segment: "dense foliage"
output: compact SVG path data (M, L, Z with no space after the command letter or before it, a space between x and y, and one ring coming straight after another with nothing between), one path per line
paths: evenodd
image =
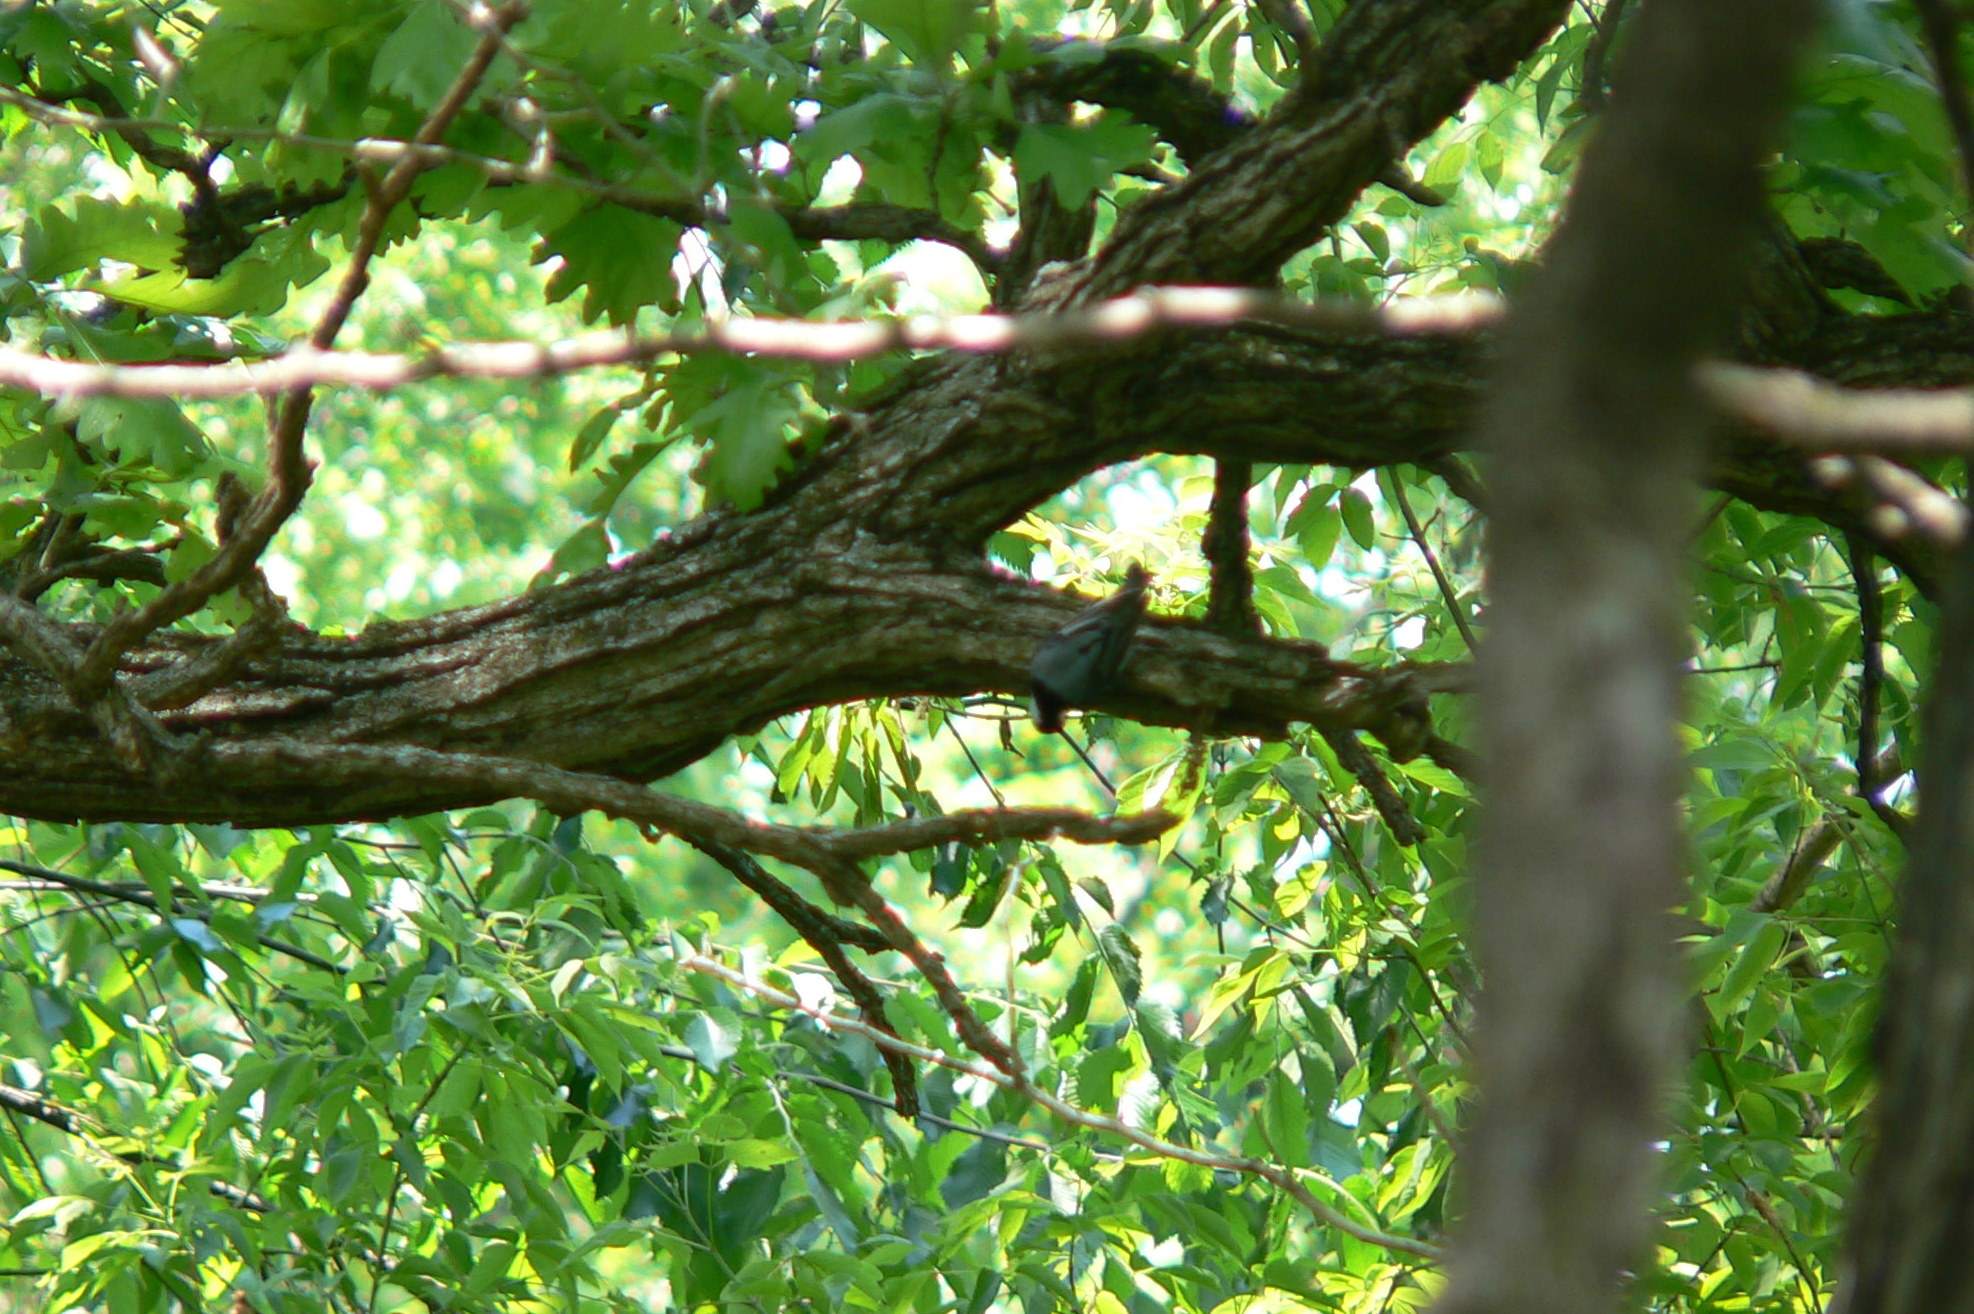
M1141 846L976 835L877 856L864 869L1017 1059L1009 1077L905 956L871 956L876 1013L805 932L735 882L765 870L732 839L577 811L524 789L436 815L233 827L236 782L194 823L81 803L8 820L0 895L0 1308L50 1309L674 1308L1408 1310L1430 1303L1462 1201L1457 1139L1473 1093L1471 649L1483 615L1483 479L1453 441L1391 440L1389 458L1222 461L1252 483L1245 515L1254 625L1431 693L1431 744L1299 723L1267 737L1108 706L1069 726L1089 758L1030 729L1012 683L960 674L724 726L656 788L774 822L864 827L1008 804L1175 818ZM179 630L387 643L393 625L589 587L647 546L785 507L819 452L859 442L860 417L925 376L913 352L752 354L680 348L534 378L465 377L428 353L464 341L554 342L605 326L652 336L752 318L831 320L1004 307L1267 124L1350 14L1332 1L1079 0L453 4L445 0L66 0L0 6L0 313L19 356L111 365L269 359L359 291L335 348L401 354L429 376L321 392L306 423L313 482L268 549ZM1687 892L1676 927L1692 983L1692 1057L1666 1130L1656 1252L1632 1279L1640 1300L1673 1311L1825 1308L1874 1085L1870 1050L1913 791L1915 709L1933 645L1928 547L1813 491L1767 498L1726 476L1693 506ZM223 554L291 395L67 396L15 373L0 391L0 585L85 647L118 609L164 596ZM1573 8L1419 143L1279 268L1288 295L1370 307L1524 286L1601 117L1633 14L1602 2ZM1916 318L1962 275L1955 162L1915 20L1893 4L1838 5L1766 176L1786 249L1815 272L1826 320ZM1002 571L1096 597L1142 560L1154 616L1220 629L1215 454L1183 443L1118 462L1068 458L1049 498L985 543ZM0 720L9 763L56 755L29 635L10 618ZM908 1059L923 1115L900 1115L899 1071L857 1018L951 1060ZM1846 382L1912 382L1862 340L1814 367ZM457 747L451 732L380 720L321 740ZM842 892L761 850L819 911ZM223 744L231 729L163 704L166 725ZM1938 491L1965 492L1958 463L1917 463ZM161 667L156 645L134 648L125 675ZM1743 355L1787 359L1747 329Z

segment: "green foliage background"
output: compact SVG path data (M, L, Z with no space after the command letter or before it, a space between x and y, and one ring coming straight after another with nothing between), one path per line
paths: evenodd
M688 848L513 805L392 824L250 834L219 827L5 825L0 918L0 1082L76 1115L68 1132L14 1111L0 1131L0 1305L140 1311L240 1297L263 1310L738 1307L897 1310L1413 1310L1440 1281L1420 1257L1323 1227L1269 1186L1056 1124L1020 1096L928 1067L926 1123L897 1118L874 1050L679 968L683 947L718 948L771 980L828 991L807 947ZM1117 110L1022 123L1008 81L1035 61L1083 57L1056 33L1141 45L1258 112L1294 78L1262 10L1171 0L815 3L723 21L709 6L539 0L416 196L342 345L389 351L468 339L556 339L596 322L656 329L722 313L820 317L979 305L980 286L925 244L795 240L785 210L846 202L913 207L973 242L1007 237L1014 167L1100 201L1099 230L1175 156ZM1452 1142L1469 1094L1469 787L1427 763L1387 764L1429 839L1399 846L1321 736L1216 744L1192 793L1176 735L1107 720L1092 726L1123 803L1162 802L1190 820L1153 850L1015 844L899 859L879 885L939 947L1044 1088L1177 1142L1297 1167L1310 1190L1367 1229L1435 1243L1459 1206ZM1658 1265L1638 1279L1654 1308L1821 1309L1872 1080L1867 1056L1899 844L1853 789L1860 619L1852 567L1821 525L1725 503L1696 509L1689 948L1700 1037L1670 1141ZM19 99L94 85L127 113L228 140L229 186L338 187L362 139L409 138L474 43L441 0L225 0L132 7L103 1L0 8L0 312L13 345L104 362L271 351L303 333L331 290L362 205L361 188L262 227L216 279L176 269L190 189L111 130L49 124ZM756 504L835 406L899 368L897 358L832 369L711 355L529 384L448 381L326 399L310 432L319 480L268 566L300 621L333 629L487 600L599 564L711 506ZM1594 5L1505 86L1487 89L1410 161L1451 203L1431 210L1381 189L1286 272L1289 290L1375 301L1467 289L1508 290L1549 229L1596 107L1584 84ZM1321 639L1354 660L1461 662L1480 607L1478 517L1428 472L1274 468L1257 472L1257 604L1272 633ZM822 707L705 759L672 785L778 819L862 822L993 801L1111 803L1088 769L991 701ZM1887 5L1848 3L1804 85L1771 185L1796 234L1857 239L1918 299L1959 277L1945 136L1909 36ZM0 558L24 551L44 506L79 513L105 543L155 546L173 576L208 556L214 478L258 469L266 422L258 403L58 403L0 390ZM1093 476L996 541L1005 564L1098 592L1133 558L1151 566L1159 612L1202 612L1207 467L1166 457ZM1882 727L1909 763L1912 696L1930 647L1928 608L1888 574ZM1795 903L1762 911L1761 889L1821 825L1839 832L1830 863ZM919 982L898 976L893 1017L914 1040L963 1053ZM726 212L703 224L611 203L608 188L651 198L723 197ZM546 124L562 157L537 181L497 182L479 159L522 160ZM81 620L151 586L64 584L51 604ZM1467 709L1447 695L1434 715L1460 741ZM133 42L139 28L168 53L168 77Z

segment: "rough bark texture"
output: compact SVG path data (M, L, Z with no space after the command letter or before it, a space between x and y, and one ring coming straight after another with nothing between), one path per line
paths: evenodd
M848 423L768 506L750 515L709 515L627 564L534 595L340 641L297 633L226 686L165 717L166 728L235 742L404 745L492 753L649 779L692 761L730 735L802 706L871 695L1019 690L1027 651L1076 604L990 575L979 558L986 535L1093 468L1161 445L1136 390L1171 365L1148 340L1111 368L1072 355L948 361L915 369ZM1366 0L1338 22L1310 85L1267 122L1208 156L1185 182L1133 209L1100 255L1040 290L1038 304L1067 305L1159 280L1239 281L1266 273L1341 215L1381 167L1467 100L1481 78L1503 74L1528 55L1564 13L1565 0ZM27 816L219 819L260 826L420 811L476 801L409 774L315 784L229 769L233 753L176 752L149 777L123 769L50 681L12 659L0 664L0 738L20 767L0 782L0 809ZM1296 718L1334 725L1368 724L1364 706L1407 703L1414 723L1420 696L1379 687L1367 697L1314 649L1155 626L1145 636L1130 682L1106 708L1146 719L1263 732ZM199 642L181 639L136 656L153 670ZM129 671L130 692L143 699L143 671Z
M623 566L499 603L336 639L296 632L218 691L164 717L169 728L231 739L393 744L500 753L649 780L690 763L726 738L793 709L838 699L989 690L1019 696L1034 643L1077 607L1077 600L989 575L977 555L987 535L1093 468L1156 450L1361 467L1430 459L1467 446L1490 349L1482 337L1377 339L1259 329L1171 343L1163 354L1088 366L965 358L925 368L836 438L769 506L749 516L707 516ZM0 811L42 817L219 820L271 825L416 812L473 802L403 779L360 791L277 791L188 769L156 781L125 772L50 682L7 653L0 656L0 737L13 759L0 781ZM1297 719L1338 727L1372 725L1400 699L1398 677L1359 672L1342 686L1307 647L1218 638L1194 627L1152 621L1128 683L1104 709L1155 723L1256 732ZM1933 316L1882 323L1868 340L1841 318L1800 338L1792 364L1865 357L1886 362L1871 383L1974 378L1974 361ZM1801 456L1745 436L1718 449L1711 481L1762 507L1817 516L1871 538L1862 492L1817 486ZM209 642L185 637L138 654L129 676L141 698L144 675ZM1935 550L1911 539L1879 547L1922 582L1938 574Z
M1808 0L1725 7L1708 0L1656 0L1641 16L1613 112L1587 159L1546 270L1512 323L1484 441L1491 459L1490 630L1481 655L1480 713L1487 765L1477 943L1484 976L1477 1058L1483 1098L1466 1159L1470 1185L1443 1310L1515 1314L1585 1314L1617 1306L1621 1272L1638 1269L1646 1252L1662 1094L1675 1081L1681 993L1667 912L1681 893L1679 663L1685 651L1685 553L1704 445L1691 365L1729 328L1763 216L1756 164L1786 97L1792 50L1816 9Z
M1901 895L1900 932L1879 1040L1882 1090L1872 1112L1878 1138L1873 1157L1849 1209L1852 1278L1840 1295L1846 1314L1929 1314L1974 1308L1974 1061L1974 848L1974 547L1957 559L1954 582L1940 621L1941 651L1930 700L1922 775L1924 791Z
M706 516L622 566L499 603L339 639L294 632L196 704L163 713L167 728L237 745L368 744L496 753L645 780L666 774L779 714L835 699L1024 689L1026 654L1078 601L992 576L980 563L987 536L1078 478L1109 463L1159 451L1363 467L1429 459L1466 445L1492 349L1486 336L1384 339L1259 327L1203 337L1162 336L1124 353L946 359L917 366L840 427L804 469L755 514ZM1325 42L1321 72L1272 118L1228 135L1187 180L1132 207L1097 257L1037 290L1037 303L1064 304L1162 279L1251 279L1338 217L1390 157L1537 45L1563 11L1557 0L1374 0L1356 5ZM425 811L481 801L411 776L310 786L228 774L219 755L180 754L155 777L125 771L50 681L10 653L0 653L0 811L38 817L221 820L268 826ZM1103 708L1150 722L1265 733L1293 719L1336 728L1373 726L1419 700L1401 676L1333 668L1307 646L1221 638L1197 628L1153 621L1128 681ZM1871 385L1974 380L1963 325L1949 311L1867 322L1838 314L1808 281L1800 259L1764 268L1760 315L1741 334L1748 355ZM1927 545L1877 540L1863 491L1817 486L1800 456L1747 437L1721 449L1713 482L1765 508L1815 515L1862 537L1924 584L1938 573ZM179 636L133 655L124 676L140 700L162 669L211 641Z

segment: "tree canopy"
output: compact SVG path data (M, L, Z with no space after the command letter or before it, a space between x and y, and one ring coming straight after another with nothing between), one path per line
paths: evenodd
M1974 1301L1974 1009L1963 967L1974 926L1974 607L1964 557L1974 384L1965 211L1974 142L1959 21L1946 0L1650 0L684 0L32 0L0 6L0 1027L0 1309L370 1311L408 1308L1339 1311L1937 1311ZM1122 672L1047 735L1026 708L1037 647L1138 568L1149 578Z

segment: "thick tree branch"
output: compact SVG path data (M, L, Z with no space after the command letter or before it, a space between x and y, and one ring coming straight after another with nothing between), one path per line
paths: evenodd
M351 640L310 640L248 662L244 679L163 717L165 725L208 737L158 781L125 771L53 682L18 664L0 666L17 766L0 779L0 811L45 817L216 820L263 826L423 812L532 790L527 779L392 768L387 755L425 743L463 754L526 754L531 760L640 779L669 773L731 736L797 709L851 698L1025 690L1032 648L1076 608L1044 590L976 574L849 574L850 562L809 573L766 562L751 580L738 572L653 599L622 590L623 577L597 576L575 608L542 614L531 599ZM1105 710L1149 722L1278 735L1288 719L1370 730L1424 703L1403 672L1377 672L1330 660L1308 645L1230 640L1172 622L1146 626L1126 684L1103 702ZM370 768L263 774L256 753L304 761L316 752L384 754ZM972 834L985 839L1015 833L986 818L970 833L947 817L911 821L906 848ZM843 853L859 858L881 851L862 844Z
M916 367L752 515L711 514L629 561L546 591L341 640L287 632L188 705L176 704L211 681L212 639L161 635L120 664L137 704L157 709L164 728L229 744L403 745L529 760L645 780L678 769L727 739L801 707L864 697L1021 691L1032 648L1075 604L981 572L975 563L986 537L1092 469L1154 451L1194 452L1238 460L1322 462L1361 467L1438 460L1466 445L1488 348L1485 336L1414 319L1424 336L1383 337L1371 312L1317 307L1287 323L1244 326L1091 365L1066 336L1002 359L956 358ZM139 782L105 751L54 675L0 656L0 735L20 750L0 787L0 807L37 816L204 818L273 824L429 810L478 798L445 785L383 777L315 788L236 777L204 782L192 760L162 782ZM1424 695L1402 674L1360 670L1298 645L1230 639L1165 622L1148 626L1132 676L1103 709L1149 722L1226 733L1274 734L1297 719L1327 730L1418 726ZM1764 508L1815 515L1860 534L1924 585L1936 577L1938 548L1921 539L1884 542L1869 520L1877 499L1861 481L1834 490L1815 482L1804 459L1776 445L1741 439L1722 450L1714 481ZM1847 320L1797 342L1803 368L1864 356L1882 367L1846 383L1935 382L1974 376L1957 336L1930 316L1861 325ZM1402 46L1441 29L1398 3L1361 6L1365 29L1331 38L1325 59L1366 79L1389 72L1366 33L1382 32ZM1488 31L1541 35L1524 8L1455 6ZM304 352L260 368L298 371L253 386L301 387L319 362L364 359ZM1089 322L1138 333L1162 313L1135 302L1118 311L1093 306ZM518 375L573 363L533 346L500 368ZM1439 62L1433 102L1465 94L1472 72ZM1261 314L1258 301L1234 298L1210 315ZM1428 95L1416 69L1393 94ZM1000 346L1020 336L985 320ZM1861 334L1877 334L1878 350L1857 352ZM1436 742L1434 754L1459 761L1457 747ZM623 351L623 338L583 350Z
M1270 118L1205 159L1184 179L1125 210L1104 250L1088 267L1046 294L1051 304L1070 304L1113 296L1144 284L1212 282L1245 285L1268 281L1282 262L1341 218L1364 187L1467 100L1481 80L1506 76L1564 16L1568 0L1366 0L1349 8L1327 35L1305 86L1288 96Z

